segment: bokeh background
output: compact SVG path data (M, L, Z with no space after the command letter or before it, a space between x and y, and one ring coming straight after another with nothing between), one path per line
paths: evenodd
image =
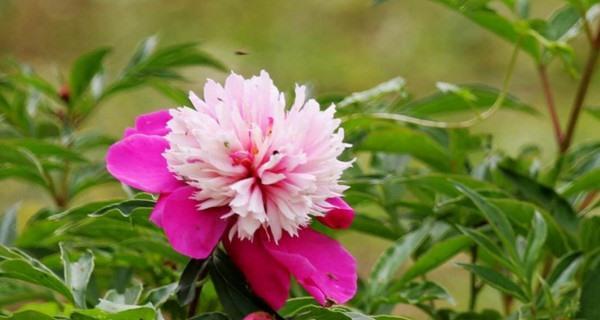
M122 67L140 40L156 33L164 44L193 41L202 43L202 48L221 60L235 72L248 76L267 70L281 89L287 90L297 83L310 84L314 95L328 93L347 93L363 90L399 75L407 80L411 92L419 97L435 90L436 81L455 83L483 83L500 86L512 46L433 1L419 0L391 0L376 6L369 0L306 0L302 1L244 0L199 1L187 0L0 0L0 59L13 58L30 65L58 86L64 78L69 66L78 55L100 46L109 46L114 49L108 59L109 77ZM548 165L555 150L550 123L546 114L535 66L524 53L520 57L511 92L543 112L537 117L504 111L476 126L474 130L494 133L494 145L512 155L531 142L542 141L544 165ZM149 90L140 90L110 99L89 121L85 130L100 130L118 136L137 114L168 106L171 102ZM22 217L49 203L35 190L18 183L3 181L0 196L0 209L22 200ZM349 233L343 235L343 241L359 259L362 274L366 274L379 253L388 243ZM564 124L574 94L576 82L556 62L550 70L551 80L555 90L559 112ZM432 276L456 296L457 308L466 308L464 302L466 274L453 265L448 265ZM201 91L206 76L221 81L227 74L200 68L185 71L191 82L180 84L183 89ZM597 123L584 113L575 140L581 142L599 135ZM548 16L562 1L554 0L533 0L532 16ZM110 186L81 197L78 201L109 198L123 195L117 186ZM587 103L600 105L600 81L597 73ZM481 307L497 305L497 298L486 292L481 301ZM585 42L576 39L575 46L586 52ZM417 315L413 309L397 310L402 313Z

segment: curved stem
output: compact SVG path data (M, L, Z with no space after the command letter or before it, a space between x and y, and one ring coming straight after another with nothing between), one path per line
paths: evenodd
M520 50L519 45L519 40L515 45L503 83L501 91L493 105L483 113L477 115L477 117L462 121L450 122L431 120L419 118L401 114L384 113L358 114L343 118L346 121L360 116L361 118L366 116L378 119L390 120L408 123L426 127L447 128L468 128L492 116L503 104L507 96L513 73Z
M561 130L560 121L557 113L554 99L546 67L545 65L538 65L538 72L542 85L543 92L546 100L547 106L548 111L550 116L557 145L560 147L563 139L563 135Z
M597 34L593 41L590 53L584 70L582 76L571 112L565 136L561 144L560 152L563 154L568 150L572 142L573 137L584 102L593 76L598 58L600 55L600 31L598 30ZM599 28L600 29L600 22L599 23Z

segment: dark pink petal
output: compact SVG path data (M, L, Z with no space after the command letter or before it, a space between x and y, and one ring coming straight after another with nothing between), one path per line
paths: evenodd
M266 247L274 258L287 268L290 272L305 289L310 294L322 305L328 305L332 303L342 304L348 301L355 295L357 288L357 275L355 258L336 241L311 229L307 228L300 231L298 237L292 237L285 233L278 243L270 242L266 243Z
M141 115L136 118L135 128L126 128L124 135L125 137L137 133L149 135L153 135L164 136L169 132L169 128L167 126L167 122L172 118L168 110L160 110L157 111Z
M174 176L167 168L167 163L162 154L168 147L168 142L163 137L138 134L134 134L117 142L109 148L106 159L107 165L107 170L118 180L134 188L148 192L154 193L171 192L184 183L178 180Z
M258 312L254 312L247 315L242 319L244 320L273 320L274 318L269 314L265 312L260 311Z
M168 239L174 250L186 256L197 259L202 259L210 255L214 248L220 240L228 224L228 220L220 218L229 211L229 208L223 207L215 208L204 210L199 210L197 201L191 198L195 190L193 187L185 186L178 189L172 193L166 198L162 212L161 223L164 231Z
M345 229L350 227L353 221L355 213L353 209L340 197L326 199L327 201L332 207L325 215L326 216L318 217L317 218L320 222L329 227L335 229Z
M230 256L234 262L243 273L254 293L261 297L269 306L276 310L282 307L287 299L290 285L290 275L286 268L276 261L269 253L263 244L262 235L256 234L253 241L247 240L241 240L237 238L225 242L225 246Z
M159 227L162 227L162 217L168 197L171 194L167 193L164 193L159 196L155 206L149 218L151 221Z

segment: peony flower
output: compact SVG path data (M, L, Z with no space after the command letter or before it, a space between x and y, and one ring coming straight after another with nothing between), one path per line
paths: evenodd
M264 71L258 76L247 79L235 74L230 75L223 86L210 80L205 84L203 101L192 92L189 97L194 108L183 107L146 114L137 118L134 128L127 128L123 139L112 145L107 154L107 170L122 183L143 191L158 194L158 201L149 219L163 229L174 250L191 258L202 259L208 257L221 240L229 255L245 276L253 291L276 310L287 301L291 275L322 305L346 302L355 295L357 278L355 260L338 242L310 228L312 217L331 228L348 228L353 220L354 212L341 198L346 187L339 183L342 172L352 164L337 159L346 147L340 121L334 118L335 109L333 105L323 111L314 99L306 100L304 86L296 86L294 103L287 109L284 96L274 85L268 74Z

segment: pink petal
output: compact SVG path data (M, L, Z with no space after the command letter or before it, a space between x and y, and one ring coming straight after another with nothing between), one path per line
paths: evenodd
M159 195L159 197L153 210L149 218L151 221L159 227L162 227L162 217L165 207L165 205L170 194L168 193L164 193Z
M184 184L176 179L172 173L168 171L166 161L162 154L168 147L168 143L163 137L138 134L134 134L119 141L111 146L108 151L106 159L107 165L107 170L118 180L134 188L153 193L169 192Z
M124 137L127 137L133 134L140 133L140 134L153 135L164 136L169 132L169 128L167 126L167 122L172 118L168 110L161 110L141 115L136 118L135 128L128 128L125 130Z
M257 233L253 240L241 240L237 238L225 242L225 246L230 256L234 262L240 269L248 282L254 293L261 297L269 306L276 310L282 307L287 299L290 285L290 275L286 268L275 260L269 253L265 247L262 239L264 235Z
M307 228L300 231L298 237L291 237L286 232L277 244L270 242L266 243L266 248L277 261L286 267L304 288L310 294L322 305L328 305L332 303L342 304L348 301L355 295L357 288L357 275L355 258L336 241L311 229Z
M165 201L161 219L162 227L170 243L175 251L192 258L199 259L203 259L210 255L214 248L220 240L228 224L228 220L220 218L230 210L226 207L221 207L204 210L199 210L197 201L191 198L196 190L192 187L186 186L179 188L168 196Z
M242 319L244 320L273 320L274 318L269 314L265 312L260 311L258 312L254 312L247 315Z
M336 197L327 199L327 202L333 207L325 214L327 215L320 217L316 217L320 222L329 227L335 229L345 229L350 227L353 221L355 213L353 209L340 197Z

